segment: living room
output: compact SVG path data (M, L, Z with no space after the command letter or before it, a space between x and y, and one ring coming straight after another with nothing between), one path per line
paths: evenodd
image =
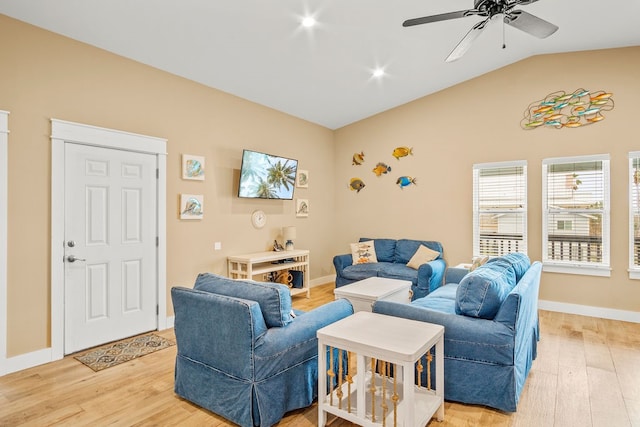
M27 360L51 346L50 230L51 174L50 138L52 118L167 138L167 230L166 300L173 285L191 285L199 272L207 271L226 275L226 256L268 249L286 225L297 226L296 247L311 250L311 285L333 281L332 256L346 251L360 237L420 238L442 242L449 266L472 260L472 168L475 163L526 160L528 165L528 253L531 259L542 259L542 162L545 158L601 154L611 155L611 277L544 273L540 292L541 308L640 323L640 290L638 282L629 278L628 153L639 150L634 131L640 96L640 47L635 47L535 56L358 122L334 130L320 126L0 15L0 38L5 41L0 72L0 109L9 111L8 176L8 223L6 301L6 358ZM293 201L249 201L236 198L237 182L243 147L299 159L300 168L310 172L309 188L296 189L296 196L310 200L310 216L297 219ZM570 93L579 88L612 92L616 103L603 122L580 129L522 129L519 124L528 105L559 89ZM185 221L178 218L180 193L204 194L205 214L201 221ZM204 182L181 180L181 154L205 156L208 174ZM390 165L395 173L416 177L416 184L401 190L389 176L376 177L370 170L380 160ZM249 218L256 208L266 212L267 225L255 230ZM412 147L414 154L396 161L390 153L398 146ZM348 187L351 177L361 177L368 185L358 193ZM365 152L366 162L360 166L351 164L354 153ZM214 250L214 242L221 242L221 250ZM165 315L173 315L170 302Z

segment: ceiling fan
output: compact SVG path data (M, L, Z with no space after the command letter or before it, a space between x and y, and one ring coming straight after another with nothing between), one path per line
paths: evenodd
M492 18L502 15L504 23L539 38L546 38L558 30L558 26L550 23L538 17L521 10L513 10L517 6L530 4L539 0L474 0L474 8L470 9L410 19L403 22L403 26L407 27L429 23L466 17L475 15L487 18L475 24L449 55L446 59L447 63L461 58Z

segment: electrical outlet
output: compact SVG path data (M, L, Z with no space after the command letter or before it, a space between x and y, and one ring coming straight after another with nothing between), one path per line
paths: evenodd
M214 250L221 250L222 247L221 242L215 242L214 245Z

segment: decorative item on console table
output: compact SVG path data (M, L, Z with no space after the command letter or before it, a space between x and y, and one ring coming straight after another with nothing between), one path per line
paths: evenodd
M296 227L294 226L285 226L287 227L283 227L283 239L285 242L285 250L290 251L294 249L293 239L297 238L296 237Z

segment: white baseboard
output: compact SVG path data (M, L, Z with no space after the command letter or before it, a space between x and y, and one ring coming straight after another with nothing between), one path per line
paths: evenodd
M53 357L51 348L46 348L44 349L5 359L5 366L0 367L0 376L48 363L54 360Z
M640 312L629 311L614 309L600 307L588 306L544 300L539 300L538 307L543 310L567 313L585 316L602 318L606 319L624 321L636 323L640 323Z
M164 328L160 330L169 329L174 328L175 316L167 316L166 319L165 328Z
M315 286L323 285L331 282L335 282L335 275L327 275L329 276L324 276L319 278L313 279L310 282L310 286L311 288Z

